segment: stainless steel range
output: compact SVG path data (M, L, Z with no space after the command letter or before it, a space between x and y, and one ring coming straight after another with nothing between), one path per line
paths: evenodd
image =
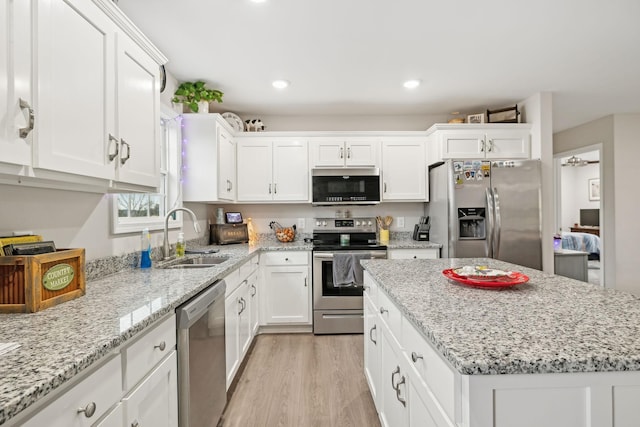
M313 234L313 282L314 334L363 333L363 291L361 259L387 258L387 246L379 245L376 239L376 218L320 218L315 220L315 228Z

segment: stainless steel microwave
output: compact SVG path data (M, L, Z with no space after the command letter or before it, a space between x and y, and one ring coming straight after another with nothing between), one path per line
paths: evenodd
M347 169L343 168L329 169L312 169L312 205L368 205L380 203L381 199L380 172L378 168L359 168Z

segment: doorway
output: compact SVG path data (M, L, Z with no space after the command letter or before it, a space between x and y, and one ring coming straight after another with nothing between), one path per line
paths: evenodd
M605 288L604 277L604 234L603 185L601 181L603 177L602 168L602 144L597 144L559 153L554 155L555 227L556 233L562 237L562 249L573 249L588 252L588 282Z

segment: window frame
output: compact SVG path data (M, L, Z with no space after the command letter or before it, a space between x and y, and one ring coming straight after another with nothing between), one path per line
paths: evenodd
M111 230L114 235L139 232L146 228L150 230L164 230L164 218L168 210L182 205L181 176L182 158L181 154L182 134L182 117L171 109L162 105L160 113L160 130L161 136L160 145L161 149L160 184L158 193L120 193L110 195ZM149 195L160 195L160 215L154 216L121 218L118 214L119 201L121 197ZM181 211L175 213L174 218L170 218L168 225L169 229L181 228L183 224Z

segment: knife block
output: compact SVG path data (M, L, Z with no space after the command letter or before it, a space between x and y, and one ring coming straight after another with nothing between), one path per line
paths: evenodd
M415 224L414 229L413 236L413 240L420 241L429 241L429 231L430 227L428 225L424 224Z

